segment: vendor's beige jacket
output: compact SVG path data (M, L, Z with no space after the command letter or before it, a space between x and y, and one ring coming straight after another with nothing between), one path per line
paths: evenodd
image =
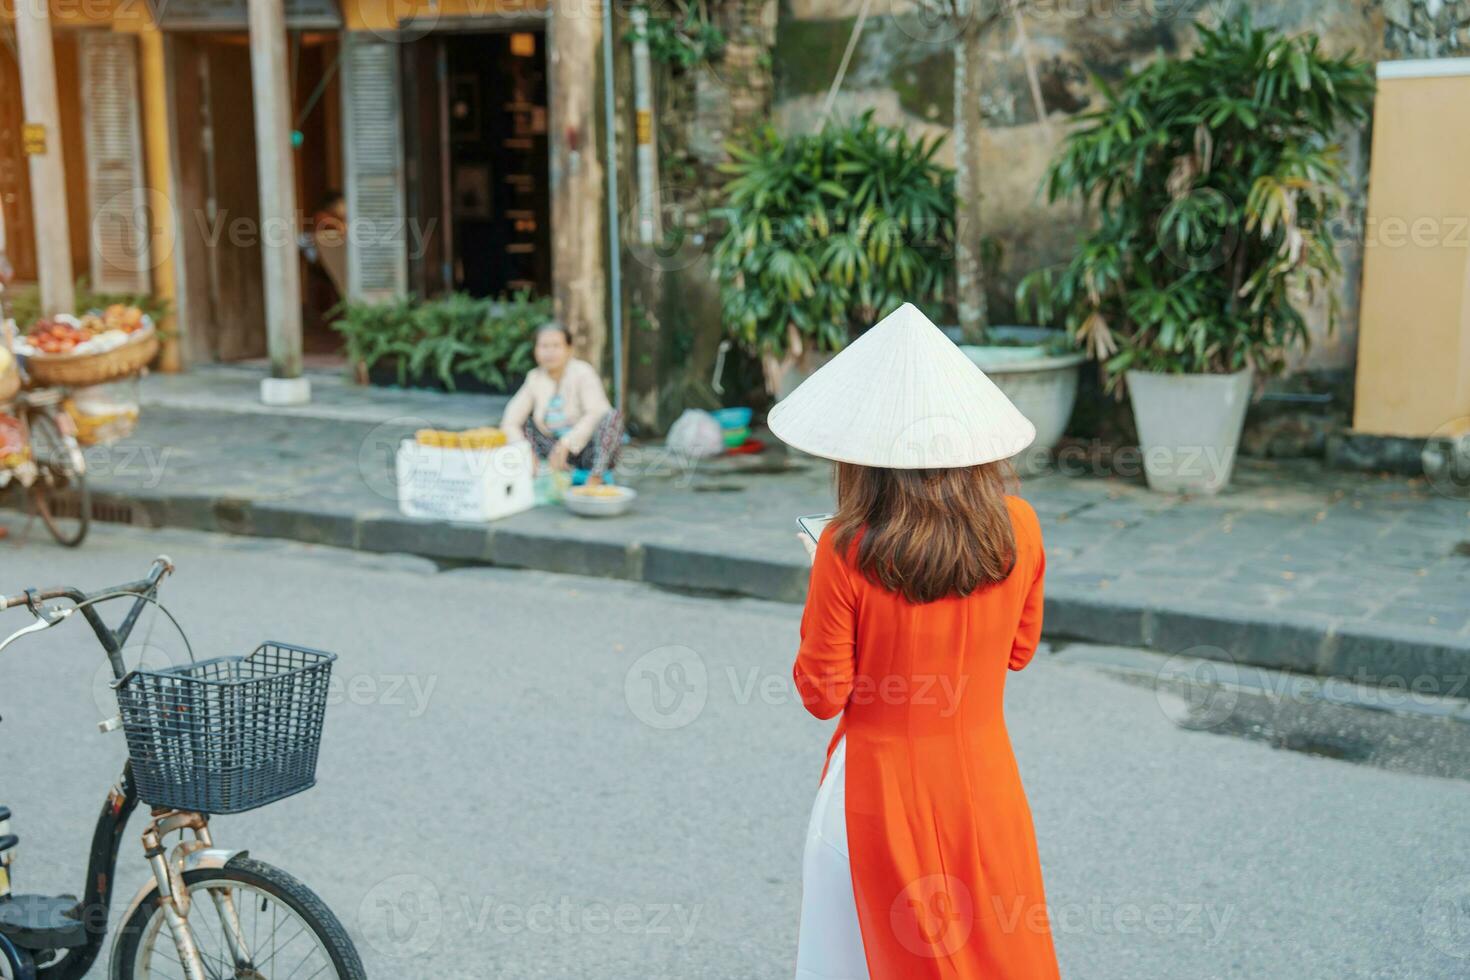
M562 409L573 428L561 440L574 455L585 447L599 423L612 408L598 372L588 362L573 358L567 365L559 382L539 367L532 370L521 387L508 404L500 426L511 442L524 440L523 426L529 417L540 430L550 434L545 424L546 413L553 397L559 393L563 400Z

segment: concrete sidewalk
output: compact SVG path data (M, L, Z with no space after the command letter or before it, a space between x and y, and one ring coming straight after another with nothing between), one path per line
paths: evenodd
M1216 498L1188 499L1150 494L1138 479L1045 475L1028 480L1022 490L1041 515L1049 555L1046 633L1053 639L1082 639L1390 685L1422 683L1426 693L1470 697L1470 502L1439 495L1421 481L1333 472L1309 463L1282 464L1243 460L1231 488ZM401 438L427 423L458 426L486 423L501 403L484 396L450 396L316 385L320 403L297 410L222 411L230 400L193 390L200 382L150 378L140 431L119 445L89 450L90 480L107 520L286 538L370 551L412 553L447 562L485 563L642 581L667 587L799 602L804 593L808 565L794 533L793 517L832 509L827 466L780 452L685 467L656 448L631 447L626 480L641 492L634 513L611 521L585 521L557 507L541 508L485 526L417 521L399 516L393 495L392 453Z

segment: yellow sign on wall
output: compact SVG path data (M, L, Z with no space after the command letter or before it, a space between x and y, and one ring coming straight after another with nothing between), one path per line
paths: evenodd
M46 128L43 124L33 123L23 123L22 128L22 136L23 152L27 155L44 155L47 150L47 137Z

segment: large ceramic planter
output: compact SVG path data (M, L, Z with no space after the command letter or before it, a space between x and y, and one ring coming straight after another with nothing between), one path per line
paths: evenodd
M993 339L1010 343L978 346L961 344L961 350L969 356L1035 426L1037 433L1034 443L1012 461L1022 474L1037 472L1045 466L1055 445L1063 435L1076 401L1080 366L1086 357L1080 351L1052 355L1052 343L1061 332L1039 327L1013 327L991 327L986 333Z
M1248 369L1229 375L1197 374L1160 374L1128 370L1126 379L1137 427L1148 485L1152 491L1213 494L1229 482L1251 393L1252 371Z

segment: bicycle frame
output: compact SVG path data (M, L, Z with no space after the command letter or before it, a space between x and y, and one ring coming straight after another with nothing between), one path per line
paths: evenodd
M116 865L126 825L138 803L133 784L130 765L125 765L121 779L109 794L97 821L90 850L85 892L82 902L82 915L87 927L87 941L85 945L69 952L53 966L40 968L36 971L37 980L81 980L96 960L105 942Z
M177 947L193 948L193 938L186 925L191 903L188 891L183 886L183 872L200 868L221 867L247 852L214 848L206 814L180 811L154 811L154 818L141 836L155 880L140 887L120 919L129 922L135 909L156 895L164 897L163 912ZM98 816L90 852L85 893L81 905L88 936L86 944L71 951L53 966L36 969L35 980L81 980L95 963L106 939L116 865L126 824L139 803L131 775L131 764L127 764ZM229 894L210 894L238 962L249 962L250 953ZM192 839L179 842L167 857L161 840L174 831L192 831ZM180 963L193 958L180 948ZM113 940L114 953L121 938L121 932Z
M221 866L244 852L214 849L205 814L155 808L151 822L141 837L155 881L140 889L123 921L128 921L134 908L156 894L185 970L198 980L206 976L187 921L191 897L183 881L183 872L199 867ZM24 605L38 621L0 643L0 651L23 635L51 627L80 610L105 650L116 681L121 681L127 672L121 654L145 606L154 601L162 579L173 571L172 561L161 555L143 579L90 594L68 587L28 591L16 596L0 596L0 611ZM38 980L81 980L97 959L106 936L116 864L127 823L139 803L129 761L105 802L94 830L81 909L87 935L86 944L67 951L58 961L34 971ZM229 895L210 894L237 962L247 963L250 954ZM106 597L136 596L121 624L115 629L105 623L95 605ZM162 843L169 833L191 831L194 839L180 841L169 854ZM71 608L45 607L43 603L61 599L73 603Z

